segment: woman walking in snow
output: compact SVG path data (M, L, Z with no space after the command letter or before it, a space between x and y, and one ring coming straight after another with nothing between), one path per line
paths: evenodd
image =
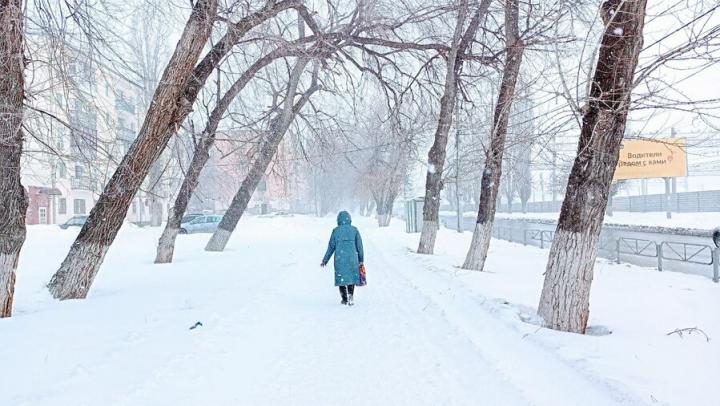
M339 289L343 305L353 305L354 288L360 281L359 267L363 264L364 256L362 241L360 234L357 228L351 225L351 217L349 213L345 211L341 211L337 217L337 227L332 231L326 253L321 263L322 268L326 266L330 258L334 253L335 284Z

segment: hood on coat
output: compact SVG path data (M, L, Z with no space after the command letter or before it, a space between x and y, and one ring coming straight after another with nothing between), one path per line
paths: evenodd
M340 213L339 211L337 218L337 222L338 226L343 225L350 225L352 220L350 214L346 211L341 211Z

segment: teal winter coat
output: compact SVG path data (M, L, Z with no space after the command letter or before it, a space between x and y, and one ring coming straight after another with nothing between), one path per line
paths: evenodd
M355 285L359 284L359 263L364 262L364 255L362 241L360 234L357 228L351 225L351 218L349 212L343 211L337 215L337 226L332 232L326 253L323 259L322 263L326 265L334 253L335 286Z

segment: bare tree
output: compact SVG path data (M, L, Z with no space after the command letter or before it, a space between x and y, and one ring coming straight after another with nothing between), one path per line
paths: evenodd
M60 299L79 298L85 297L107 251L117 234L133 197L139 189L151 166L191 110L192 106L210 74L214 71L220 62L249 31L285 10L296 8L312 29L316 28L301 0L285 0L267 3L264 7L247 15L235 23L231 23L226 33L193 69L195 63L210 34L217 7L217 0L201 0L196 3L174 54L167 66L139 134L100 197L64 262L49 284L53 296Z
M601 227L622 140L624 135L635 71L643 42L643 30L646 6L646 0L606 0L601 6L601 14L605 27L588 98L583 110L582 125L576 157L570 175L554 239L550 251L538 312L547 327L559 330L580 333L585 332L589 315L589 296Z
M304 92L298 101L294 102L296 91L303 72L311 58L302 55L296 62L290 74L287 91L281 111L270 121L268 129L249 171L231 204L205 248L206 251L223 251L231 235L245 211L250 200L262 177L265 173L276 152L279 145L295 117L305 104L313 93L318 90L317 79L317 64L313 77L313 82L309 89Z
M476 33L487 13L491 0L483 0L477 7L467 28L465 30L465 22L469 13L469 6L468 1L461 1L458 9L458 13L451 45L446 58L446 69L443 95L440 100L440 111L433 144L428 154L428 165L423 212L423 225L418 249L418 253L425 254L432 254L439 225L439 211L443 184L442 180L449 132L452 122L458 91L458 76L465 60L467 50Z
M531 145L525 145L525 147L521 150L515 165L515 171L514 181L521 204L521 213L527 213L527 205L532 195L532 186Z
M185 213L190 199L196 188L202 171L210 156L210 150L215 142L217 128L232 102L259 71L277 59L295 54L312 52L286 44L262 57L249 67L226 92L219 101L211 113L205 128L200 135L196 143L192 159L176 198L172 211L168 214L168 220L159 241L155 263L166 263L171 262L176 238L180 230L181 220Z
M370 186L376 206L377 219L379 227L388 227L392 218L394 203L399 193L403 178L407 173L407 159L404 155L407 150L407 146L401 144L394 150L395 154L390 155L391 159L387 160L377 156L371 161L373 168L371 175L373 179Z
M512 181L513 185L521 204L521 210L524 214L527 209L527 203L530 199L532 194L532 151L535 140L535 131L533 109L532 101L528 93L528 86L522 79L521 73L520 89L516 91L516 97L512 107L513 114L510 120L510 125L512 136L509 149L511 161Z
M496 209L497 200L502 171L502 163L508 124L508 119L513 102L515 89L525 46L524 42L519 33L519 9L518 0L507 0L505 6L505 31L507 54L500 89L493 119L493 125L488 148L486 152L485 167L482 175L480 200L476 225L470 247L462 269L482 270L487 256ZM513 193L510 193L509 204L511 204Z
M146 112L149 108L166 59L166 50L164 41L169 32L169 28L163 23L166 19L157 6L149 3L140 4L133 17L134 23L137 29L132 31L130 45L133 67L137 73L141 88L140 99L141 111ZM158 227L162 222L163 205L159 198L167 194L162 179L168 164L168 160L172 158L172 154L164 154L151 165L146 183L146 193L149 197L150 203L150 226Z
M195 98L188 99L184 91L195 64L210 34L217 8L217 0L200 0L195 4L175 51L166 68L138 136L107 185L60 268L52 278L48 286L54 297L60 299L85 298L105 255L121 226L131 201L147 174L151 165L162 151L173 131L169 131L178 119L187 115Z
M414 126L409 122L407 128L397 112L391 118L387 129L381 129L368 137L370 141L376 144L367 162L368 167L361 178L370 191L376 207L378 226L383 227L389 226L392 216L395 201L399 194L404 180L408 174L410 160L415 148L413 140ZM381 144L384 139L385 143Z
M0 317L11 317L14 293L15 277L20 251L26 237L25 219L28 203L27 195L21 183L20 164L23 147L24 82L24 70L25 66L24 53L23 6L21 0L1 0L0 5L0 24L3 28L0 34L0 208L0 282Z

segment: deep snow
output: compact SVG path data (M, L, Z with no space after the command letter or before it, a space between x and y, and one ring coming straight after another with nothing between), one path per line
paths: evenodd
M718 405L720 396L714 388L720 373L720 287L704 278L599 261L591 297L591 331L604 335L579 336L540 328L533 316L539 295L547 251L493 240L485 273L458 270L471 236L441 229L435 257L412 254L418 235L405 234L396 220L390 229L378 229L369 219L356 220L365 240L369 287L357 288L355 308L342 307L332 281L332 271L318 266L335 219L297 216L288 218L244 218L224 253L203 252L208 235L180 235L174 264L152 265L159 229L124 228L109 253L87 301L53 302L44 286L65 255L77 232L48 226L31 226L20 261L14 318L0 320L0 405L238 405L277 404L316 405L596 405L631 404ZM708 343L703 335L667 336L672 329L697 326L712 338ZM189 330L198 320L204 325Z

